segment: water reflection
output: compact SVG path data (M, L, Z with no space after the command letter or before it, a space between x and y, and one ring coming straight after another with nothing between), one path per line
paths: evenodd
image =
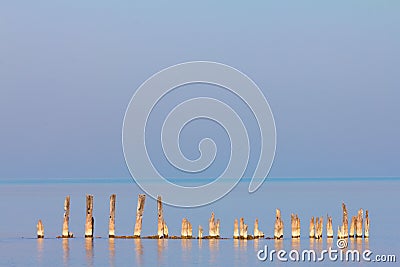
M274 249L277 251L279 251L283 249L283 239L274 239Z
M255 238L257 239L254 239L254 243L253 246L255 251L258 251L259 247L259 239Z
M217 264L218 260L219 248L219 240L217 239L211 239L207 240L209 241L210 259L210 265L214 265Z
M63 256L63 262L65 266L66 266L70 265L68 264L69 260L69 251L70 253L69 244L69 238L63 238L62 240Z
M43 259L44 242L44 239L42 238L38 238L37 241L37 248L38 254L37 252L38 262L41 263Z
M109 238L108 241L109 257L109 262L110 266L115 266L115 239L113 238Z
M140 266L143 264L143 246L142 242L140 238L135 238L134 241L137 264Z
M87 266L93 266L93 255L94 257L93 248L93 238L85 238L85 242L86 260Z
M300 238L292 238L291 245L292 250L295 250L300 251Z
M202 239L198 239L198 243L199 249L202 249Z

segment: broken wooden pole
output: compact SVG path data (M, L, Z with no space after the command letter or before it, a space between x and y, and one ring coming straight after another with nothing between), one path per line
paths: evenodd
M44 227L42 222L39 218L37 225L37 238L44 238Z
M369 217L369 213L367 209L365 215L365 220L364 235L365 238L369 238L369 224L370 226Z
M259 227L258 218L255 219L254 228L254 238L259 238L264 237L264 233L263 232L259 230Z
M355 230L357 226L356 225L357 216L352 216L351 221L349 233L349 237L353 238L354 236L355 238L355 231L357 230Z
M188 238L192 238L193 236L193 232L192 225L188 220L188 229L187 234Z
M359 209L356 221L356 237L358 238L362 238L363 236L363 209Z
M216 238L218 237L218 233L219 229L218 230L217 228L217 224L215 222L215 216L214 212L212 212L211 217L209 220L209 237ZM217 223L219 221L218 219ZM219 224L218 227L219 228Z
M158 196L157 200L158 216L158 229L157 233L159 238L164 238L168 237L168 229L165 222L163 215L162 202L161 196Z
M217 219L215 226L215 227L216 233L215 231L216 237L220 237L220 219Z
M113 238L115 235L115 208L116 194L112 194L110 197L110 207L109 224L109 238Z
M315 235L315 238L318 239L322 238L323 226L323 217L316 217Z
M243 234L242 238L245 239L249 238L248 237L248 225L246 224L244 224Z
M332 217L327 215L327 227L326 225L327 231L327 238L333 238L333 230L332 221Z
M279 239L283 238L283 232L284 226L283 222L281 218L281 213L279 209L276 209L276 217L274 229L274 237L275 239Z
M203 229L201 225L199 225L198 230L198 239L202 239L203 237Z
M311 217L310 221L309 232L309 236L310 238L314 238L315 236L315 230L314 217Z
M240 236L239 233L238 221L237 218L235 218L234 223L234 229L233 238L235 239L239 239Z
M239 237L242 238L243 238L244 234L244 218L242 217L240 218L239 231Z
M139 194L138 199L136 214L136 219L134 231L134 237L140 237L142 228L142 221L144 210L144 208L146 196L145 194Z
M93 237L94 229L93 207L93 195L86 195L86 214L85 233L85 237Z
M186 238L188 235L188 222L186 218L184 218L182 219L181 230L181 238Z
M291 214L291 222L292 234L292 238L299 238L300 236L300 219L299 219L297 214Z
M69 232L69 223L70 205L70 195L66 196L64 203L64 215L63 222L62 233L61 237L64 238L68 238L73 237L73 234Z
M342 210L343 214L342 223L343 229L341 229L342 231L343 238L347 238L348 236L348 214L346 206L343 202L342 205Z

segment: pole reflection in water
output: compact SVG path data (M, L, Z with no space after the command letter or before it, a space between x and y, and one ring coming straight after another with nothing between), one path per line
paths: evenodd
M110 266L115 266L115 239L113 238L109 238L108 241L109 256L109 260Z
M259 239L255 238L257 239L254 239L254 242L253 246L255 251L258 251L259 249Z
M191 261L191 257L192 241L191 239L181 239L182 255L182 261L184 266L189 265Z
M43 257L44 241L44 239L42 238L38 238L37 241L37 253L38 251L37 255L38 259L37 257L39 263L42 263Z
M217 263L218 262L219 246L219 240L217 239L211 239L207 240L209 241L210 259L210 265L213 265Z
M279 251L283 249L283 239L275 239L274 242L274 247L275 251Z
M334 249L335 249L333 246L333 240L335 239L331 238L327 238L326 245L327 243L327 249L331 248Z
M292 238L291 246L292 250L300 251L300 238Z
M198 243L199 249L202 249L202 239L198 239Z
M63 256L63 262L65 266L68 266L69 260L69 238L63 238L62 240Z
M135 246L136 260L138 265L141 266L143 263L143 246L142 242L140 238L135 238L134 241Z
M356 238L356 249L360 254L360 256L363 252L363 242L362 238Z
M85 242L86 260L87 266L93 266L93 255L94 257L93 248L93 238L85 238Z

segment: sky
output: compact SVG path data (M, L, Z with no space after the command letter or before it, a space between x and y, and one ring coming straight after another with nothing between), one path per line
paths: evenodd
M400 175L400 104L400 84L399 75L400 53L400 3L395 1L255 1L251 3L234 1L158 1L141 3L132 1L44 1L2 1L0 7L0 179L24 179L130 177L122 152L121 135L125 110L136 89L150 76L166 67L187 61L202 60L215 61L229 65L248 75L262 90L274 114L277 134L277 146L275 160L268 176L275 177L383 177ZM213 135L222 152L207 176L220 173L224 166L229 145L223 132L218 126L206 121L200 121L182 133L181 145L188 158L196 158L196 140ZM173 102L185 98L177 90L160 108L161 114L153 116L155 124L162 123L163 108L171 107ZM192 94L211 92L220 94L209 86L204 86ZM154 148L153 155L161 168L163 156L157 156L161 148ZM246 107L236 104L238 114L246 113ZM166 166L166 175L176 175ZM157 131L149 133L157 139Z

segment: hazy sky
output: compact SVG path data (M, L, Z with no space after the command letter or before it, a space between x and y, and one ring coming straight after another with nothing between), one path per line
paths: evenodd
M163 68L186 61L199 60L217 61L237 68L253 79L263 91L273 111L277 129L277 148L275 161L269 175L275 177L400 176L400 139L400 2L394 1L279 1L275 3L236 1L162 1L153 4L129 1L4 1L0 3L0 178L129 177L122 153L121 130L124 112L136 88L150 76ZM182 140L183 146L189 157L195 157L193 139L186 137L196 133L198 138L210 136L221 130L207 122L199 122L200 129L188 129ZM227 160L218 158L216 174ZM227 141L221 140L222 152ZM175 100L182 98L176 91Z

